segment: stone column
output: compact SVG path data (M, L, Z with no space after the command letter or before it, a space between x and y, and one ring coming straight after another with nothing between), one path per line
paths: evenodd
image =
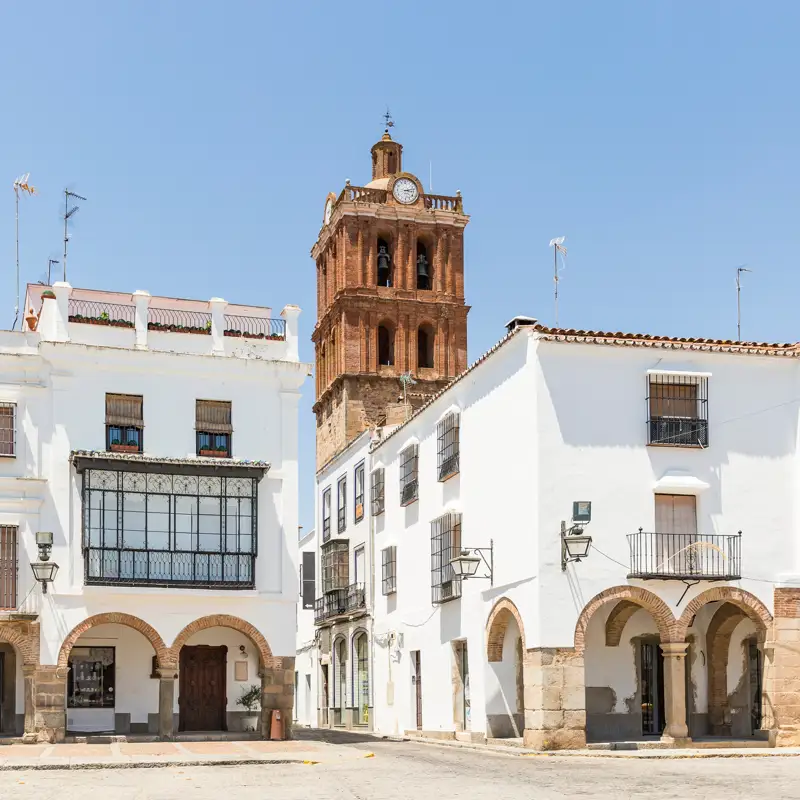
M66 731L66 680L69 668L52 665L37 667L33 679L33 698L34 730L33 737L35 741L55 743L64 741Z
M34 703L36 666L32 665L23 665L22 670L24 678L24 719L23 742L36 741L35 726L35 703Z
M770 742L775 746L793 747L800 746L800 685L797 680L800 673L800 588L775 588L774 593L774 618L772 631L767 633L764 649L762 728L770 731Z
M523 738L525 747L542 750L579 749L586 746L585 684L583 655L572 648L539 648L528 650L524 655L523 668L525 723Z
M158 735L161 740L170 740L174 738L174 715L175 681L178 676L175 667L159 667L156 671L159 677L159 708Z
M678 643L664 643L660 645L664 658L664 691L666 724L661 741L677 743L690 742L686 718L686 658L688 646L687 641Z

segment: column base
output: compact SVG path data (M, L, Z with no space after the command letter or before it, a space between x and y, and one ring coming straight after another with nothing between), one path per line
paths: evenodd
M527 748L544 751L567 750L576 750L586 748L586 739L585 730L563 728L554 730L525 729L523 733L523 746Z
M692 739L689 737L675 737L667 735L662 735L660 739L662 743L668 744L672 747L677 748L690 747L692 744Z
M771 747L800 747L800 727L796 726L783 726L769 731L769 742Z

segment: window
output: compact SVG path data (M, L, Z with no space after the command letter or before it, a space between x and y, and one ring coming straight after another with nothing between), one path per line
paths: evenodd
M401 506L409 505L418 499L418 445L415 444L408 447L400 454L400 491L401 497L400 502Z
M106 393L106 449L110 451L125 452L143 452L143 396Z
M417 330L417 361L418 367L422 369L434 367L434 342L435 338L432 327L424 325Z
M315 597L315 552L302 552L302 560L300 576L301 593L303 609L313 609Z
M371 493L372 515L377 516L383 513L385 508L385 500L384 485L385 481L383 468L378 468L371 473Z
M346 476L342 476L337 483L337 532L340 533L344 532L346 528L346 496L347 480Z
M231 458L232 418L231 402L225 401L196 400L196 420L197 456Z
M461 514L450 512L431 522L431 575L432 601L434 605L446 602L461 596L461 578L454 575L450 561L459 555L461 550Z
M365 548L362 544L354 550L354 574L353 583L358 587L362 589L364 588L366 581L366 569Z
M378 338L378 360L379 366L390 366L394 365L394 334L392 330L385 325L380 325L377 332Z
M345 540L334 540L322 546L321 551L322 581L323 594L347 588L349 584L349 543Z
M17 586L18 578L18 528L14 526L1 526L0 531L0 608L4 610L16 609L18 604Z
M392 287L392 272L390 248L387 242L383 239L379 238L377 241L377 286Z
M120 584L204 588L253 588L255 579L257 478L172 474L86 469L83 473L83 543L86 583L108 585Z
M707 447L709 442L708 431L708 378L701 376L665 374L650 374L648 378L648 444L655 445L694 447Z
M392 546L382 550L382 595L388 595L396 592L396 546Z
M115 708L115 647L73 647L68 658L67 708Z
M12 457L16 455L16 404L4 402L0 404L0 456L8 456Z
M354 507L354 520L356 523L362 520L364 516L365 470L365 466L363 462L355 467L355 478L354 482L355 486Z
M428 257L427 248L423 242L419 241L417 243L416 272L416 288L419 290L431 290L431 276L430 263Z
M438 480L444 481L459 472L460 437L460 419L458 414L450 413L437 424L437 446Z
M329 487L324 490L322 497L322 524L323 542L327 542L330 538L331 532L331 489Z

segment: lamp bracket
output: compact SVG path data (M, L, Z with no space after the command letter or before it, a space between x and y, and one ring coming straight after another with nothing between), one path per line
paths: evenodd
M488 571L488 574L482 575L474 575L469 577L472 578L486 579L490 580L490 586L493 586L493 540L490 540L490 544L489 547L483 547L471 548L462 546L460 550L465 551L474 552L479 555Z

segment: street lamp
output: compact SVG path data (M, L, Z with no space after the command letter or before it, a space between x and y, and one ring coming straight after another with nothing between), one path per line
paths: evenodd
M453 571L454 577L467 579L475 577L482 579L490 579L490 585L493 585L493 540L490 540L490 546L487 548L462 548L459 555L449 561L449 563ZM488 574L484 575L477 575L476 573L482 561L488 570ZM483 553L489 552L488 560Z
M43 595L47 593L47 584L54 581L60 567L55 563L49 561L51 553L53 541L53 533L46 531L36 531L35 538L39 553L39 561L31 563L31 568L37 582L41 583Z
M580 524L574 524L567 529L566 522L562 521L561 526L561 538L562 546L561 565L562 571L565 571L567 563L572 562L578 562L587 557L592 543L592 537L584 533L584 527Z

